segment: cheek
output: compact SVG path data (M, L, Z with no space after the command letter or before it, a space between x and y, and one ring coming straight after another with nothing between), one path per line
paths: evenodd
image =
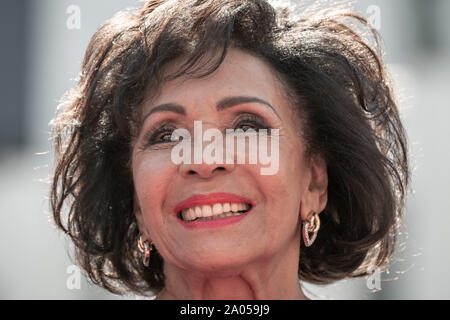
M268 218L272 223L276 222L278 224L283 221L287 221L291 222L295 220L298 215L300 202L300 191L292 175L285 175L281 169L278 174L268 177L262 177L259 184L262 186L266 201L266 213Z
M146 216L147 214L158 211L153 209L161 208L161 203L165 198L166 191L173 175L174 167L171 162L166 153L161 152L161 153L150 154L150 153L138 156L133 163L133 176L135 189L141 210ZM149 210L151 207L153 210Z
M291 224L295 225L299 216L301 196L304 191L307 184L307 171L304 165L304 160L301 155L299 145L294 148L292 144L285 144L284 148L280 144L279 163L279 169L276 175L268 176L260 176L260 183L263 187L267 200L271 222L276 222L286 221L287 225ZM295 153L291 150L297 150Z

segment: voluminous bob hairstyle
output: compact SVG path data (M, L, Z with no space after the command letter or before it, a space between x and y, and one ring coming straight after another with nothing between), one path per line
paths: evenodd
M295 16L285 9L275 8L265 0L150 0L145 2L140 10L120 13L104 24L93 36L86 52L78 85L64 96L52 124L52 134L56 158L50 197L51 208L56 224L74 241L77 260L92 281L114 293L132 292L146 295L164 288L163 260L155 247L152 253L150 268L143 268L136 244L139 233L133 206L134 186L130 164L132 146L140 127L139 109L149 92L156 92L165 81L183 76L201 78L213 73L221 65L229 48L238 48L263 60L271 66L285 88L292 107L296 112L309 155L320 152L326 160L329 180L327 206L321 214L321 231L313 247L302 246L299 264L299 280L317 284L327 284L343 278L365 276L372 266L384 267L393 253L409 180L406 137L382 59L378 34L363 17L350 11L327 11ZM164 69L178 58L184 58L185 62L176 73L166 74Z

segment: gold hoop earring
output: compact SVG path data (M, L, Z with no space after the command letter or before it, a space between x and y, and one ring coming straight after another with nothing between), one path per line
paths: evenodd
M149 266L150 262L150 255L153 248L152 247L152 243L149 244L148 241L142 239L142 236L140 236L137 242L139 251L142 253L142 261L144 266L147 267Z
M304 242L306 247L310 247L314 242L316 239L320 225L320 220L318 216L318 214L314 213L310 220L311 221L307 221L303 222L303 236ZM310 233L312 233L312 235L310 238Z

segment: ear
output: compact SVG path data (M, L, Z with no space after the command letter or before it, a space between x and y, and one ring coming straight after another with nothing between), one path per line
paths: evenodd
M328 180L327 165L322 155L316 154L311 156L309 161L310 179L308 187L302 198L302 202L300 210L301 220L305 221L310 219L314 213L318 214L324 210L326 206L328 197Z
M143 238L147 240L150 239L148 230L145 226L143 215L141 211L138 199L136 193L134 193L133 202L133 209L140 232Z

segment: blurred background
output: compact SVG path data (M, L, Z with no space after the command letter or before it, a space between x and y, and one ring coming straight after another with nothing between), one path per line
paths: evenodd
M90 284L73 264L69 242L53 225L49 212L48 195L49 187L48 180L52 167L52 157L48 125L53 116L60 97L65 91L74 86L89 39L101 24L120 10L140 6L137 0L70 0L1 0L0 5L0 30L2 42L0 53L1 110L0 115L0 299L136 299L132 296L118 297ZM413 182L406 207L404 224L395 257L386 272L366 278L342 281L328 286L306 285L306 294L315 299L450 299L450 231L450 169L450 127L448 123L450 116L450 1L446 0L372 0L355 2L354 8L367 17L380 32L384 40L385 58L396 85L396 91L404 123L409 137Z

